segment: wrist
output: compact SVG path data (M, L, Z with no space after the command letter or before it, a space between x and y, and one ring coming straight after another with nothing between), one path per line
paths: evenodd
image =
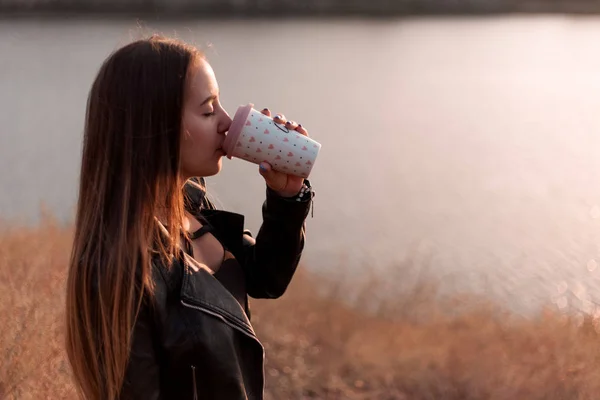
M286 219L297 212L302 212L297 216L305 219L310 211L312 215L313 199L315 194L310 183L307 179L304 179L304 187L292 197L283 197L275 191L267 186L267 198L265 203L267 207L273 215L277 215L280 213L287 215Z
M280 191L273 191L276 195L282 198L289 199L291 199L295 197L298 193L298 192Z
M286 192L274 192L279 196L288 200L302 202L300 201L305 201L312 198L312 188L310 182L306 179L305 179L302 186L299 191L294 193Z

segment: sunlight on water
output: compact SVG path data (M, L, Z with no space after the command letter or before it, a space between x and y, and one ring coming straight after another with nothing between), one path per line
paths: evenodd
M557 290L559 294L563 294L567 291L568 287L568 286L567 282L563 281L557 285Z
M598 265L598 263L595 259L592 259L587 263L587 267L588 271L593 272L597 269Z
M600 29L597 18L551 18L421 19L402 21L309 21L295 22L191 21L156 24L149 28L179 35L203 46L220 82L224 106L232 113L238 105L250 102L282 113L302 123L323 146L311 179L316 192L313 219L308 219L308 240L304 260L309 268L341 276L375 271L390 280L390 290L433 276L449 289L482 292L525 311L553 301L561 309L580 306L581 301L600 302L600 277L595 274L600 253L600 121L597 117L600 100ZM102 60L112 50L136 36L136 21L1 22L0 29L0 130L0 215L36 219L41 201L63 219L73 215L85 104L88 88ZM257 232L264 189L254 164L225 160L222 174L208 182L217 205L246 214L248 227ZM403 265L415 250L423 256L416 268ZM293 51L295 61L277 55Z

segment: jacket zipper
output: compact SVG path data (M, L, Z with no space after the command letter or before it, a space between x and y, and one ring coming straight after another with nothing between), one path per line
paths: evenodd
M261 387L264 392L265 380L264 372L265 356L265 352L263 347L259 340L254 336L250 334L235 324L228 321L224 316L210 310L206 308L193 305L181 300L182 305L205 313L215 317L223 321L225 324L249 337L257 342L261 346L262 352L262 364L261 369L263 370ZM194 388L196 388L195 371L195 367L191 366L194 372L193 380L194 384ZM196 392L195 390L194 396L194 400L198 400Z
M193 390L193 400L198 400L197 392L196 375L195 370L195 366L193 365L191 366L192 372Z

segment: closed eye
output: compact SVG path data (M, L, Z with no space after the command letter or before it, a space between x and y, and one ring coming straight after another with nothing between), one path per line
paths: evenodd
M214 116L215 114L214 110L213 112L207 113L202 114L206 117Z

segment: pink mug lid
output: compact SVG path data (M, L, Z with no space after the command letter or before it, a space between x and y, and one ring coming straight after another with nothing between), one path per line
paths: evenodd
M233 119L227 135L224 142L223 149L226 153L227 158L231 159L236 145L245 123L254 105L250 103L244 106L239 106Z

